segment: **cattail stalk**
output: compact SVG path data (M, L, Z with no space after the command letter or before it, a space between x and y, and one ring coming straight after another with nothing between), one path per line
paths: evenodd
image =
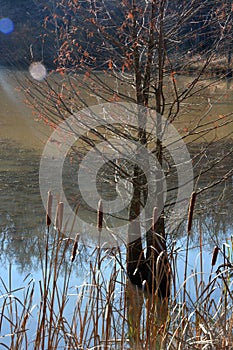
M156 207L153 208L152 224L152 231L155 232L156 232L156 225L157 221L158 217L157 219L158 212L158 208Z
M98 203L97 218L97 227L99 232L103 231L102 230L103 224L103 204L101 198Z
M100 257L101 253L100 248L100 238L103 225L103 204L101 198L98 203L97 214L97 226L99 234L98 235L98 253L97 257L98 265L98 269L100 270L101 261Z
M196 198L196 192L193 192L191 196L190 201L188 215L188 222L187 229L188 233L190 232L192 227L193 217L194 210Z
M72 250L71 258L70 259L72 263L75 259L77 253L78 247L78 243L80 235L81 234L77 233L75 239L74 244Z
M219 250L218 246L215 246L213 252L212 256L212 260L211 264L213 267L216 263L218 255Z
M196 196L196 192L192 192L191 198L190 199L188 215L187 235L186 249L185 264L184 276L183 295L183 305L185 305L186 301L186 290L187 274L188 262L189 248L189 244L190 236L189 234L191 230L192 226L193 216L195 204ZM184 320L184 315L182 315L182 316ZM184 307L182 312L183 314L184 309ZM184 324L181 326L184 327Z
M63 202L59 202L57 206L56 217L56 225L55 225L57 230L60 231L61 231L62 227L63 215L64 208L64 204Z
M48 194L47 204L46 217L46 225L49 226L51 225L52 212L52 208L53 194L52 196L51 191L49 191Z

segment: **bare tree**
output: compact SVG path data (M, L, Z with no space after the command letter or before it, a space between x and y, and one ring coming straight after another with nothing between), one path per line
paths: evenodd
M206 0L202 1L136 0L111 1L107 0L72 1L51 1L45 8L45 27L49 36L54 38L55 48L55 69L43 82L33 83L27 91L29 102L44 121L54 127L83 108L98 104L119 102L119 111L124 102L137 106L133 113L137 121L136 125L130 125L130 119L125 121L116 113L112 113L112 123L105 123L99 128L100 117L93 111L84 118L76 117L76 122L81 131L80 144L72 147L73 153L81 157L92 148L99 154L98 144L105 141L113 150L115 145L111 138L133 144L132 151L134 155L129 163L122 161L126 158L123 144L116 159L109 159L102 154L107 165L101 179L106 181L105 170L114 175L107 178L108 182L117 182L119 177L127 180L131 185L131 199L128 205L127 218L129 225L127 252L127 272L131 281L152 291L156 290L161 298L169 297L170 271L166 250L167 235L172 233L167 221L171 216L175 222L182 213L173 214L177 194L194 178L187 177L179 189L179 166L186 163L179 141L183 140L189 144L194 168L195 190L200 193L224 181L232 175L232 168L228 169L219 177L203 185L202 179L208 177L209 172L221 165L225 158L231 156L233 150L231 145L226 152L203 162L210 146L220 139L219 130L229 128L229 133L232 137L232 112L220 113L209 118L219 101L223 100L225 92L213 94L219 88L226 73L216 79L210 80L208 74L212 63L220 49L224 47L230 12L224 14L220 22L218 13L219 2ZM180 139L176 137L164 141L164 136L171 126L178 128L181 122ZM142 242L142 233L145 225L147 249L145 255ZM179 164L173 158L174 154L168 154L171 147L180 155ZM164 205L164 199L163 174L166 174L167 198ZM195 66L195 73L184 80L182 75L190 71L191 67ZM152 213L154 208L162 207L158 216L155 208L154 221L152 226ZM155 155L157 164L152 164L149 154ZM149 193L154 183L156 188L153 194L153 201ZM181 201L185 204L189 199L184 196ZM145 207L145 217L141 217L141 212ZM88 127L93 119L93 128ZM195 149L197 142L202 145Z

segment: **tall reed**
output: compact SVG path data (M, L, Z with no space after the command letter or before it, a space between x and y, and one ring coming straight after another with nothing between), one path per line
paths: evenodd
M38 248L40 252L41 280L35 281L28 275L20 286L15 289L14 276L9 265L8 283L0 277L0 349L23 350L67 349L104 350L112 349L121 350L164 350L213 349L220 350L233 348L232 336L233 332L232 253L232 240L227 249L214 248L213 258L209 260L210 270L206 269L207 263L193 265L190 270L190 257L184 259L186 274L182 281L179 270L179 260L182 250L174 245L170 257L173 273L172 293L166 317L159 323L156 312L157 302L156 295L152 295L129 283L125 269L126 247L122 246L108 249L99 246L91 248L83 243L79 234L74 238L64 235L65 229L61 221L57 228L51 227L38 241ZM85 275L82 284L75 283L74 279L85 259ZM198 250L203 253L202 239ZM186 249L191 250L190 239Z

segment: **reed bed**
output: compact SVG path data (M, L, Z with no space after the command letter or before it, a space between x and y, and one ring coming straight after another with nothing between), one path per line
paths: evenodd
M40 251L41 277L38 282L26 276L22 287L12 288L13 274L9 265L8 284L0 277L0 349L23 350L31 349L36 350L54 349L105 350L111 349L150 350L217 349L233 349L233 316L232 263L233 239L229 240L223 248L215 246L211 259L210 253L207 270L204 262L201 232L198 263L190 265L190 246L188 233L186 250L171 245L169 257L172 269L172 291L170 299L161 301L156 294L151 295L129 283L125 269L126 250L125 246L108 249L99 246L92 248L85 245L79 240L79 234L74 238L64 236L61 232L62 220L58 217L56 228L52 228L47 217L48 229L43 238L38 240L38 247ZM85 260L85 266L88 274L82 284L78 285L73 284L74 269L78 268L81 260ZM183 277L180 269L181 263L180 255L183 255ZM100 202L99 207L99 223L102 224ZM63 205L59 203L58 213L63 211ZM101 233L100 225L97 229L97 234Z

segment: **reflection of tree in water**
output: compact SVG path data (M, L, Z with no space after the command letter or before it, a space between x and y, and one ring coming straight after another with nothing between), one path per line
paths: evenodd
M215 245L220 245L233 233L233 219L231 213L233 206L233 164L232 160L233 148L233 144L231 140L217 141L209 143L189 143L188 148L193 161L194 179L194 188L197 194L194 216L193 227L191 234L193 246L200 245L199 237L201 233L203 239L202 244L209 246L210 250ZM177 175L175 170L170 170L168 165L167 167L168 171L167 184L168 198L167 202L172 202L176 196L176 191ZM187 231L186 215L184 221L177 230L178 231L169 235L169 240L179 239L185 236ZM172 206L166 205L166 216L173 215L172 210ZM172 164L168 154L167 164Z
M196 217L194 221L192 240L194 245L199 243L200 224L203 235L203 245L209 245L211 249L218 242L225 241L226 237L230 237L230 232L232 232L233 222L232 218L229 214L232 207L232 199L230 202L230 193L232 198L232 194L233 188L229 180L225 185L220 187L214 191L203 194L201 200L198 201L197 206ZM45 228L35 235L24 232L23 236L13 230L3 231L0 236L0 245L1 253L0 258L2 265L6 266L10 262L16 264L20 271L36 271L40 268L41 254L43 255L45 251L45 238L43 233L42 233ZM89 258L89 250L83 246L77 259L78 259L77 266L84 268ZM64 261L64 269L67 264L69 264L73 244L72 240L68 246ZM185 222L180 228L178 235L182 237L186 230ZM219 197L224 189L229 200L219 200ZM212 200L211 205L204 205L205 201L204 200L208 201ZM89 243L94 246L95 242L93 241ZM66 244L66 238L63 243Z
M3 231L0 236L0 259L1 265L7 267L10 263L16 265L19 272L24 274L28 272L37 272L41 270L42 262L44 262L46 251L46 246L47 234L44 226L40 232L38 229L37 235L24 232L23 236L14 231ZM62 261L60 272L63 274L70 264L70 260L72 249L74 243L73 239L70 239L64 236L59 252L58 260ZM76 261L73 268L74 272L79 274L84 273L85 270L93 249L81 244L79 246L79 252L76 257ZM48 240L49 253L50 255L54 243L55 231L52 229L48 237L49 241Z
M0 177L3 185L1 189L1 199L2 197L0 216L1 222L0 246L1 252L0 259L3 265L7 266L8 262L15 263L21 271L37 270L40 266L39 262L44 251L45 244L44 239L45 228L44 223L44 213L39 192L38 179L38 172L39 162L38 157L29 151L21 150L15 146L3 141L1 144L1 159L2 157ZM199 239L199 233L201 228L203 235L203 244L208 244L211 248L217 243L223 241L231 235L233 224L233 219L230 213L233 206L233 188L232 177L223 180L216 186L198 194L195 211L195 217L192 236L193 244L197 244ZM230 152L232 149L232 143L216 143L209 147L205 147L208 145L198 144L192 145L189 150L192 155L196 154L193 165L195 174L202 172L201 176L196 177L196 190L200 189L207 188L222 178L225 173L232 170L232 157ZM88 256L88 252L83 250L78 257L79 261L78 265L85 267L85 262ZM180 227L179 231L176 238L182 237L186 232L186 223L184 222ZM76 179L72 176L72 166L69 169L69 180L64 183L68 190L68 184ZM215 162L219 160L218 167L205 173L205 169L209 169L212 162ZM69 263L71 247L67 251L67 255L64 262ZM92 240L89 245L95 246L96 242ZM12 159L12 154L14 154L16 159ZM40 243L41 250L37 249ZM78 169L74 167L75 172ZM175 238L172 235L171 240Z
M40 265L39 264L40 256L38 246L38 237L34 235L32 236L28 235L24 235L22 238L17 232L11 231L6 232L2 232L0 238L1 236L1 243L0 241L1 251L0 260L2 265L5 266L9 265L10 263L15 264L20 272L37 271Z
M196 232L203 231L203 235L204 243L207 242L211 245L215 243L223 241L233 233L233 219L231 213L233 206L233 164L232 159L233 147L233 143L229 141L224 142L216 142L209 145L199 145L199 157L196 157L194 164L194 169L195 175L201 172L202 175L196 177L196 187L199 192L196 210L196 225L195 230ZM219 163L216 167L212 165L217 162ZM196 149L193 150L198 154ZM225 176L225 174L229 174L229 176Z
M0 144L1 163L0 168L1 197L0 210L0 258L2 265L6 266L10 263L14 263L18 266L20 270L35 270L38 266L39 251L36 242L42 225L43 219L42 215L43 213L38 183L39 163L39 158L33 150L24 149L19 145L8 140L2 140Z

